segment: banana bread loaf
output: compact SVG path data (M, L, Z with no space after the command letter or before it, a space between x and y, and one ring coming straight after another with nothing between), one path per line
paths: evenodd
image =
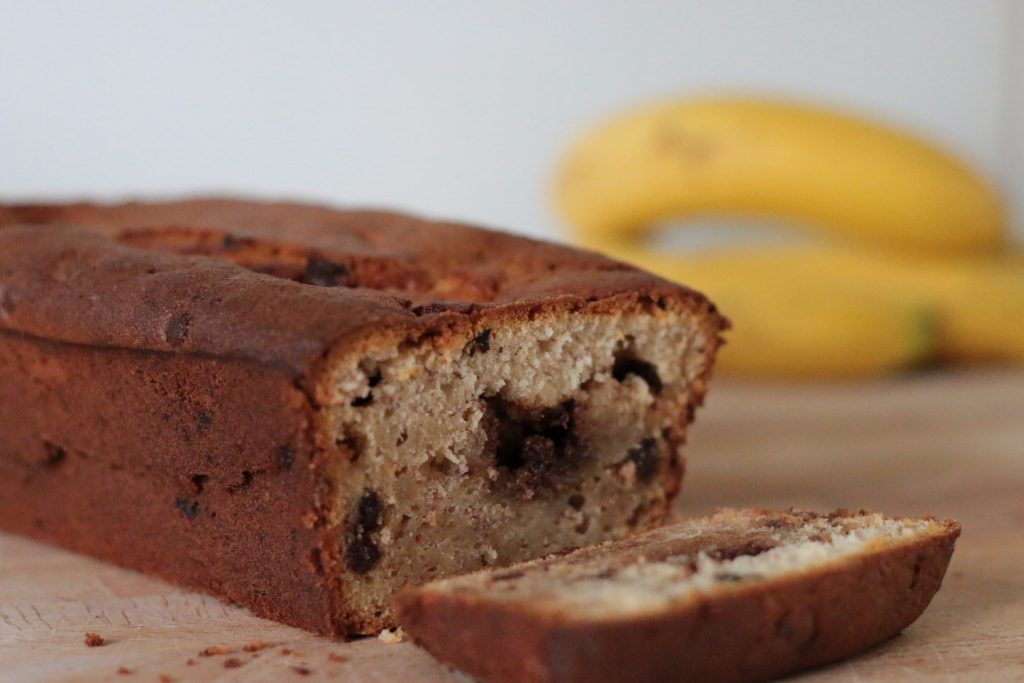
M401 590L395 597L399 622L418 642L441 659L497 683L663 683L739 683L763 680L850 656L894 636L920 616L940 586L961 527L955 522L921 518L891 518L865 511L822 515L801 511L752 511L726 511L555 557Z
M394 623L388 599L401 586L602 541L659 523L679 487L686 427L704 394L724 321L704 296L594 254L460 225L428 222L397 214L226 200L198 200L155 204L0 207L0 527L85 552L241 603L261 615L333 636L373 632Z

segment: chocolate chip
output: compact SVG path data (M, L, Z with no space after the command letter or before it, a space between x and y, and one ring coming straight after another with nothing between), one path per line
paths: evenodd
M242 246L242 241L234 235L230 233L226 233L222 239L222 248L227 251L238 251Z
M340 285L339 279L349 274L349 268L342 264L337 263L318 257L311 257L308 261L300 281L305 284L326 287L333 287Z
M447 302L430 302L432 303L423 304L412 307L410 310L415 316L419 317L438 313L442 313L453 309L454 304Z
M380 558L380 551L374 542L367 537L359 536L351 539L346 548L346 561L349 568L354 572L358 574L364 574L368 572L376 565Z
M568 502L569 506L576 510L581 510L585 503L585 498L582 494L578 493L574 493L569 497Z
M381 527L382 505L378 495L373 491L368 489L363 491L354 513L354 518L350 523L345 552L347 565L355 573L364 574L371 570L377 563L381 556L380 551L370 535Z
M739 546L722 548L718 547L705 549L704 552L709 558L718 561L727 561L743 556L756 556L772 549L777 546L768 540L755 538Z
M487 438L483 457L495 465L499 473L494 485L532 497L539 491L555 492L568 483L566 476L577 467L586 455L586 450L575 431L575 404L571 399L557 406L541 409L520 406L497 396L482 398L486 408L483 425Z
M467 346L467 353L473 356L476 352L485 353L489 351L492 331L489 327L476 335Z
M490 397L485 401L498 422L494 448L496 465L509 470L516 470L525 466L540 467L565 454L572 434L572 413L574 405L571 400L556 408L549 408L538 411L523 410L514 404L499 397Z
M291 447L287 445L282 445L276 451L276 458L278 466L281 470L290 470L295 461L295 454Z
M354 398L349 404L354 407L361 407L371 405L374 399L372 391L368 391L366 395ZM367 380L368 385L371 389L379 385L382 380L382 375L380 369L375 369L368 375Z
M243 470L241 473L241 480L227 486L225 489L230 495L251 485L255 477L256 472L249 470Z
M646 438L639 445L628 452L627 456L635 465L637 479L642 482L648 481L658 472L660 463L660 455L657 441L653 438Z
M493 574L491 578L491 583L496 582L512 580L524 576L524 572L521 570L510 570Z
M196 416L197 432L202 434L207 432L213 420L213 417L209 412L203 411Z
M170 317L165 328L164 335L165 340L173 347L180 346L185 340L188 335L192 321L188 313L175 313Z
M365 490L362 495L358 506L357 517L357 522L361 528L367 531L374 531L379 528L382 509L379 497L376 493L370 490Z
M187 497L179 497L175 499L175 505L180 512L189 520L194 520L198 514L198 501Z
M519 463L523 464L532 463L545 463L554 460L558 455L558 448L554 440L548 436L538 435L530 435L523 440L521 450L519 456Z
M612 376L618 381L622 382L630 375L635 375L647 383L652 393L656 395L662 391L663 384L655 366L648 362L620 352L615 355L612 371Z
M46 451L44 462L45 465L49 467L55 467L64 462L67 456L65 449L58 445L48 442L44 442L45 451Z
M203 493L204 484L207 479L207 475L201 474L193 474L190 480L192 485L193 492L197 495Z

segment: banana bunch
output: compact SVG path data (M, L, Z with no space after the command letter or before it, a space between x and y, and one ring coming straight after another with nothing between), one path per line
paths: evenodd
M930 361L1024 360L1024 255L1010 251L1004 232L1003 208L994 191L962 163L925 143L889 128L826 110L781 102L733 98L696 100L650 107L615 120L585 137L571 150L558 176L555 192L556 205L582 244L707 292L735 323L720 367L742 375L813 378L870 376ZM816 239L786 245L721 248L694 253L660 250L644 246L651 233L667 221L712 214L730 214L781 219Z

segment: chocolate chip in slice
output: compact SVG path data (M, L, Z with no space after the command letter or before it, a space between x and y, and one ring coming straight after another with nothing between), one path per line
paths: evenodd
M295 456L294 452L289 445L282 445L276 449L276 458L279 469L287 471L291 469L292 465L294 464Z
M181 346L187 337L191 327L192 321L188 313L175 313L169 319L165 327L164 333L164 337L166 341L170 346L175 347Z
M370 535L381 527L383 507L379 497L373 490L365 489L362 494L355 510L354 518L351 522L346 541L345 556L348 567L355 573L364 574L370 571L380 559L382 554Z
M488 328L479 333L467 344L466 351L471 356L478 352L485 353L489 351L491 342L492 330Z
M651 363L637 358L625 352L616 352L612 371L612 375L617 381L622 382L630 375L636 375L648 385L652 394L658 395L664 386L656 367Z
M197 517L199 505L197 500L186 497L179 497L175 499L175 506L186 519L193 520Z
M634 463L636 472L637 480L644 482L648 481L656 475L659 469L660 463L660 455L657 440L649 437L645 439L636 447L630 450L627 455L628 459Z
M44 464L49 467L55 467L64 462L67 456L66 450L61 446L48 442L44 442L45 450L45 455Z
M242 246L242 240L230 233L225 233L222 239L222 248L226 251L238 251Z
M351 273L347 266L318 257L311 257L308 261L300 280L303 284L326 287L335 287L341 284L340 279Z

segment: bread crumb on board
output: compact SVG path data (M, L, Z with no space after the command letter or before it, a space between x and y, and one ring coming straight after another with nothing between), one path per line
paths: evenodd
M379 640L387 644L395 644L403 642L405 639L405 634L401 627L397 627L394 629L383 629L378 636Z
M107 642L100 634L92 632L86 632L84 635L84 642L87 647L98 647L107 644Z

